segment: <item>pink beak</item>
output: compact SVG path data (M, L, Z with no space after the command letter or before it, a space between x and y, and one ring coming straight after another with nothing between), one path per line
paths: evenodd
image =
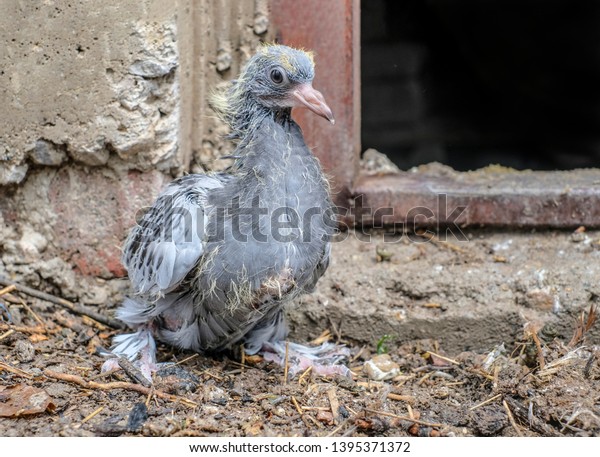
M316 114L328 120L334 125L335 121L332 111L326 103L322 94L311 86L310 82L305 84L302 84L295 89L292 94L295 102L294 106L307 108Z

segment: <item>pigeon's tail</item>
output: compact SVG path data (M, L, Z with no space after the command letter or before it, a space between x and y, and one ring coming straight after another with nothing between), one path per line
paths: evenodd
M119 309L117 310L116 317L120 320L132 327L147 323L152 317L148 311L149 309L147 304L142 301L127 297Z

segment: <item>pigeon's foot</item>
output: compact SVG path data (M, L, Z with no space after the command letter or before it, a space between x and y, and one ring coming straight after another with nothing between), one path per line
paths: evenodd
M114 338L111 350L103 354L109 358L102 366L101 371L105 372L121 368L119 364L119 358L123 357L132 362L135 367L139 369L142 375L152 384L152 373L157 371L166 365L156 363L156 344L149 328L145 326L134 333L119 335Z
M314 347L309 347L294 343L287 343L287 363L289 376L292 377L298 373L303 372L311 366L315 374L328 377L339 375L351 377L351 371L344 365L340 363L350 355L349 349L345 347L335 345L331 343L324 343L320 346ZM274 343L265 343L262 348L261 353L266 361L271 361L279 364L283 366L286 364L286 341L279 341Z

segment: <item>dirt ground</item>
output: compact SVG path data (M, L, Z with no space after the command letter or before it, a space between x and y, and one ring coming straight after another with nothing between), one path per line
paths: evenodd
M593 308L600 295L600 232L465 231L469 241L443 240L438 236L386 237L382 233L350 234L334 245L332 265L315 292L290 309L291 340L301 342L328 338L351 349L349 365L355 378L325 379L306 372L286 381L283 367L252 357L241 362L227 355L213 356L179 352L159 345L159 360L178 364L156 375L153 389L137 384L122 372L100 376L101 357L95 353L98 346L108 346L115 330L56 304L13 290L0 291L0 355L0 436L83 436L96 435L191 436L596 436L600 435L600 377L598 324L594 325ZM117 282L108 304L97 310L109 317L119 302L127 281Z

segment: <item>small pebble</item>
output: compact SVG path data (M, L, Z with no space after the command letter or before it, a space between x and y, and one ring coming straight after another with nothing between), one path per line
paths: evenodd
M128 418L127 425L127 431L132 432L140 431L144 423L148 418L148 411L146 406L144 402L140 402L135 404L130 413Z
M155 378L157 383L157 387L168 392L169 393L177 395L184 395L188 393L195 392L200 384L198 378L193 374L176 365L172 365L161 369L156 373Z
M344 418L346 418L350 417L350 413L344 405L339 405L338 411L340 416Z
M228 394L222 389L216 386L209 385L205 387L205 398L212 403L218 405L222 406L226 405L229 399Z
M376 381L380 381L392 379L400 373L400 368L397 363L393 362L389 354L382 354L375 356L370 360L365 363L363 369L369 378Z
M333 414L329 411L325 411L319 410L317 413L316 419L319 421L329 425L333 424L334 422Z
M16 357L20 362L25 363L29 362L33 360L35 356L35 350L33 346L29 341L25 340L20 340L16 342L14 349L16 354Z

